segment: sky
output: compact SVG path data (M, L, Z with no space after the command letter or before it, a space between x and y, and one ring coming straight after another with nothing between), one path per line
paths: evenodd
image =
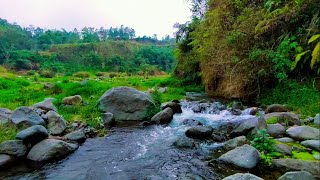
M72 30L76 28L79 30L86 26L87 27L94 27L98 28L103 27L107 28L120 26L121 24L135 29L137 36L147 35L150 36L157 33L158 37L163 37L167 34L172 36L175 30L174 30L173 26L176 22L180 23L184 23L190 19L191 14L188 3L184 0L0 0L0 18L5 19L12 23L14 22L24 27L31 25L38 27L49 29L59 29L64 28L68 30Z

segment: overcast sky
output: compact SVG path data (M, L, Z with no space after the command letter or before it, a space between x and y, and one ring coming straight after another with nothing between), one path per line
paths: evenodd
M64 28L68 30L73 30L73 28L81 29L86 26L89 27L105 27L125 25L134 28L137 36L146 35L152 36L153 34L157 34L159 38L167 34L172 35L174 31L173 24L177 22L183 23L188 21L191 14L186 0L0 0L0 18L5 19L12 23L15 22L24 27L31 25L36 27L56 29Z

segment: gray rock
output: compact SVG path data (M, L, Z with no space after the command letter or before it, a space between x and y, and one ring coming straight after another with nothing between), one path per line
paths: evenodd
M102 114L102 119L104 126L105 127L114 126L116 122L115 121L113 114L109 112L105 113Z
M168 90L167 89L166 87L160 87L160 89L159 87L157 91L160 93L164 93Z
M76 96L71 96L63 98L62 103L62 104L67 105L72 105L70 106L75 105L80 105L82 102L82 97L79 95L74 95Z
M261 158L260 155L259 151L257 150L253 147L249 145L245 144L245 145L236 148L230 151L229 151L218 158L218 160L222 162L227 164L231 164L237 167L247 169L251 169L255 167L259 162Z
M275 144L274 148L275 148L276 151L281 153L285 155L290 155L291 157L292 153L292 148L289 146L285 144Z
M69 154L76 150L78 147L78 145L64 142L64 141L52 139L46 139L33 146L29 153L28 152L27 158L30 160L38 162L55 161L59 160L65 157Z
M27 148L23 143L23 141L19 140L8 140L10 141L6 141L0 144L0 154L5 154L13 156L20 157L24 156L27 152Z
M319 151L320 151L320 140L307 140L300 143L302 144L302 145L309 148Z
M277 141L285 143L290 143L295 141L291 138L285 137L276 139Z
M152 110L157 108L154 103L150 94L142 92L132 88L126 87L118 87L112 89L108 91L99 99L98 104L100 110L104 112L109 112L113 114L116 121L141 121L146 120L149 116L148 112Z
M17 108L11 115L10 118L13 123L20 129L22 129L33 126L34 125L41 125L45 126L46 125L44 121L33 109L26 107L19 107L21 108Z
M173 110L169 107L165 109L155 115L151 118L151 123L156 124L168 124L172 121L173 117Z
M182 125L193 126L201 126L202 124L202 123L196 120L190 119L185 119L184 121L183 119Z
M289 112L275 112L273 113L265 114L264 117L266 120L272 117L274 117L278 118L278 123L288 126L288 125L290 126L297 125L301 125L301 123L300 116L296 114Z
M313 128L309 126L295 126L290 128L286 131L289 136L294 139L299 140L319 140L320 138L320 133L319 129Z
M268 124L267 127L267 132L270 136L275 137L282 137L283 135L286 131L285 126L284 128L281 124L277 123L278 124Z
M63 118L63 117L59 115L59 114L54 111L49 111L46 115L48 119L47 122L48 122L47 126L50 134L53 135L59 135L63 133L65 131L66 127L66 122Z
M20 132L16 135L16 139L21 140L26 144L35 144L42 140L47 138L49 134L46 128L40 125L36 125L31 127L30 127Z
M199 126L197 127L193 127L189 129L185 132L186 136L190 138L203 139L209 139L211 136L213 132L213 131L212 127L208 126Z
M34 108L38 108L44 110L46 112L50 111L54 111L57 112L57 109L53 104L54 99L52 98L46 98L45 100L34 105L33 106Z
M278 180L315 180L315 179L312 175L311 173L304 171L296 171L294 172L288 172L281 176Z
M280 104L271 104L273 105L269 105L266 109L265 112L266 114L276 112L288 112L288 109L282 105Z
M252 174L248 173L239 173L232 175L225 178L222 180L263 180L263 179Z
M163 110L169 107L170 108L172 109L174 114L178 113L182 113L181 105L177 103L173 102L168 102L170 103L166 103L162 108L162 110Z
M72 132L64 136L64 137L67 141L80 143L84 143L86 140L86 136L84 132L82 131L84 130L79 130Z
M245 136L239 136L241 137L237 137L227 141L227 142L224 143L224 148L228 150L230 150L243 145L248 143L248 142Z
M273 159L272 162L275 167L279 170L283 172L292 171L305 171L309 172L314 175L317 175L317 177L320 173L320 161L311 161L295 159Z
M185 137L181 137L177 139L173 144L173 146L177 147L178 148L191 148L195 147L195 145L192 139Z
M231 137L235 137L245 135L245 136L249 133L256 134L258 130L262 129L266 129L267 126L265 120L262 118L257 117L253 117L241 122L241 123L236 129L231 132Z
M316 127L320 127L320 114L317 114L314 119L314 124Z
M0 168L5 168L11 166L15 161L14 157L4 154L0 154Z
M4 108L0 108L0 126L1 124L5 124L9 123L10 119L9 118L12 112L11 110Z

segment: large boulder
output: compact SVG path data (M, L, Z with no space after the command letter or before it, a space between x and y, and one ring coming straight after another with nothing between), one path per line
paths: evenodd
M151 118L151 123L156 124L168 124L172 121L173 117L173 110L169 107L165 109L155 115Z
M57 112L57 108L55 107L53 103L54 99L52 98L47 98L43 101L33 105L34 108L36 108L44 110L46 112L50 111L54 111Z
M211 138L211 136L213 132L213 128L209 126L196 126L198 127L193 127L189 129L185 132L185 135L190 138L203 139L207 139Z
M252 174L248 173L239 173L232 175L225 178L222 180L263 180L263 179Z
M262 118L256 117L252 117L240 123L240 125L235 129L231 132L231 137L244 136L242 135L246 136L248 133L255 134L256 134L258 130L265 129L266 129L267 125L264 119Z
M5 124L9 123L10 119L11 118L9 118L12 112L11 110L4 108L0 108L0 126L1 124Z
M0 168L5 168L11 165L15 162L15 158L11 156L4 154L0 154Z
M248 143L248 142L245 136L240 136L235 138L234 138L225 142L224 144L224 148L228 150L230 150L243 145Z
M320 172L320 161L310 161L295 159L273 159L272 162L275 167L279 170L283 172L292 171L306 171L311 173L311 174L319 176Z
M40 125L36 125L28 128L20 132L16 135L16 139L21 140L26 144L35 144L39 142L44 139L46 139L49 135L49 134L46 128Z
M294 139L299 140L319 140L320 138L320 133L319 129L313 128L309 126L295 126L290 128L286 131L289 136Z
M304 171L295 171L293 172L287 172L278 179L279 180L315 180L315 179L312 175L311 173Z
M84 130L79 130L72 132L64 136L64 137L67 141L80 143L84 143L86 140L86 136L84 132L82 131Z
M255 167L259 162L261 158L260 155L259 151L257 150L253 147L249 145L245 144L245 145L236 148L230 151L229 151L218 158L218 160L224 163L233 165L240 168L247 169L251 169Z
M288 112L288 109L284 106L280 104L271 104L273 105L269 105L265 110L265 112L266 114L276 112Z
M54 111L49 111L46 115L48 119L47 122L48 122L47 126L50 134L53 135L59 135L63 133L65 131L66 127L66 120L65 122L64 118Z
M268 124L267 127L267 132L270 136L275 137L282 137L283 135L286 131L285 127L278 123L276 124Z
M78 148L78 145L64 142L64 141L52 139L46 139L33 146L29 153L28 152L27 158L30 160L38 162L55 161L59 160L63 158L74 151Z
M23 141L19 140L8 140L10 141L6 141L0 144L0 154L5 154L13 156L20 157L24 156L27 152L27 148L23 143Z
M63 98L62 100L62 104L67 105L80 105L82 102L82 97L79 95L74 95L76 96L71 96Z
M154 103L150 94L143 92L137 90L129 87L118 87L112 89L108 91L99 99L98 104L99 109L104 112L109 112L113 114L116 121L140 121L145 120L150 117L150 112L157 108Z
M277 118L278 121L277 122L284 125L288 125L290 126L297 125L301 125L300 115L289 112L275 112L273 113L269 113L264 115L264 118L267 120L271 118Z
M32 109L27 107L19 107L11 114L10 118L13 123L17 125L18 128L22 129L36 125L41 125L45 126L46 124L44 120Z
M178 103L172 102L168 102L170 103L163 104L165 105L160 108L163 110L169 107L170 108L172 109L174 114L178 113L182 113L181 105Z
M319 139L317 140L308 140L301 142L302 145L309 148L319 151L320 151L320 141Z

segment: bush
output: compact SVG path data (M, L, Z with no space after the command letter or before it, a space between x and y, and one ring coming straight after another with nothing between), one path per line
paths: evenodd
M0 73L6 73L7 71L7 69L2 66L0 66Z
M274 152L275 150L274 148L275 142L270 136L267 132L267 130L266 129L262 129L258 131L251 142L251 145L261 152L265 153L266 154Z
M49 78L53 78L55 76L55 72L54 72L50 70L41 70L39 73L41 77Z
M82 71L80 72L74 73L73 75L74 77L85 78L89 78L90 77L90 73L88 72Z
M106 73L104 72L97 72L95 75L99 77L102 77L106 75Z

